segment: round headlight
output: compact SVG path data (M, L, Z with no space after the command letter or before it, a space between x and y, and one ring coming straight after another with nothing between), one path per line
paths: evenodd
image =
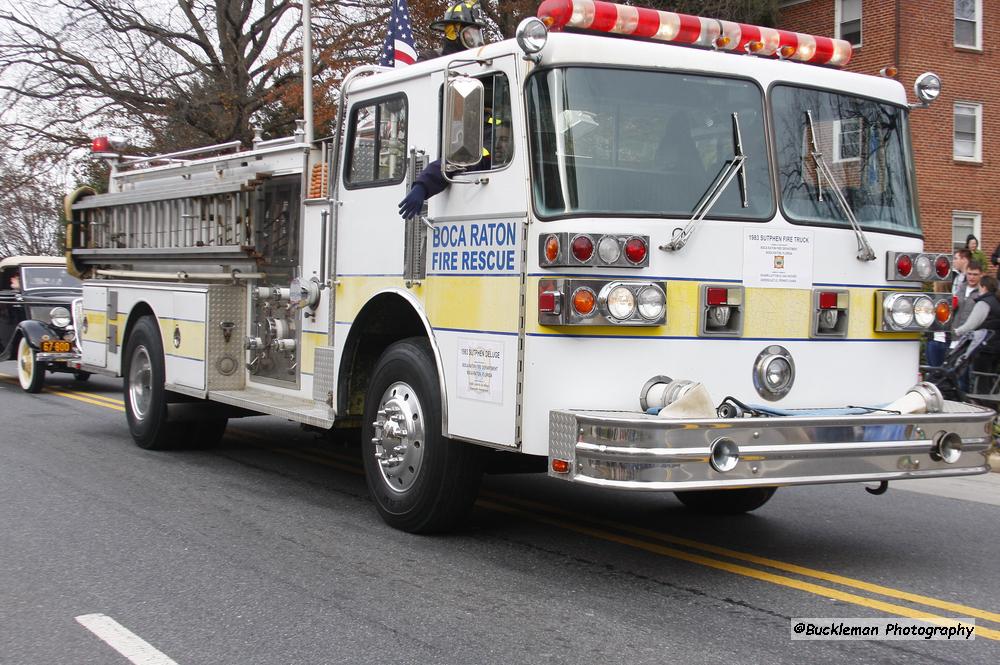
M608 312L614 319L625 320L631 317L635 311L636 307L636 300L634 294L627 288L623 286L617 286L608 293L606 304Z
M922 327L926 328L931 326L935 319L935 310L934 305L930 298L926 297L918 297L913 304L913 316L917 324Z
M766 348L758 355L754 365L754 386L759 394L766 399L773 401L782 398L790 391L795 379L795 367L790 353L784 347L773 345Z
M929 256L925 255L918 255L914 263L914 270L917 276L921 279L927 281L931 279L933 268L932 262Z
M621 247L616 237L611 236L603 236L598 244L598 251L599 257L604 264L613 264L617 262L621 255Z
M55 307L50 310L49 315L50 321L53 326L61 328L68 327L71 323L71 315L68 309L64 307Z
M913 321L913 307L912 303L908 298L897 296L888 303L889 314L894 325L898 327L904 328L910 325Z
M790 363L784 357L776 357L771 359L765 364L764 377L767 387L775 392L779 391L787 385L791 381L792 372Z
M545 46L548 34L548 30L544 23L537 17L528 17L521 21L516 30L516 39L520 47L525 54L530 55L537 53Z
M917 97L923 104L928 104L937 99L940 94L942 86L940 77L931 72L925 72L915 79L914 90Z
M660 289L653 287L647 287L639 293L638 300L638 309L641 316L646 319L653 320L660 318L664 312L665 304L665 297L663 293Z

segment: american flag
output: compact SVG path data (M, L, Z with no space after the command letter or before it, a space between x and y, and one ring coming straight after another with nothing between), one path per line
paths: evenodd
M406 0L394 0L390 20L389 30L384 44L381 58L379 64L386 67L403 66L413 64L417 58L412 31L411 21Z

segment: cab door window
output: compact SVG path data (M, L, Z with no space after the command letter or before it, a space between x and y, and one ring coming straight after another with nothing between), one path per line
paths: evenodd
M349 151L345 180L348 188L377 186L397 184L404 179L407 161L406 151L407 141L407 100L402 94L365 103L353 107L349 121Z

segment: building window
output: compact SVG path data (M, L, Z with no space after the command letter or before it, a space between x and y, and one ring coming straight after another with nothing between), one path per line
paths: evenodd
M975 235L977 239L982 237L981 232L981 213L975 212L957 211L953 211L952 224L953 250L963 249L966 244L966 240L969 235Z
M861 23L862 13L862 0L836 0L836 37L847 41L854 46L862 46L862 27Z
M954 0L954 17L955 21L954 32L954 46L977 49L981 49L982 27L981 21L982 9L982 0Z
M975 103L955 103L954 108L954 140L953 155L955 160L980 162L982 158L982 105Z
M862 119L858 117L834 121L833 133L834 145L833 154L835 162L848 162L860 160L862 151Z

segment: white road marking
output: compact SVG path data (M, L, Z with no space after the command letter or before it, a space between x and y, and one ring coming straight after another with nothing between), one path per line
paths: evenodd
M76 621L93 633L117 651L123 656L136 665L177 665L177 663L144 640L127 629L112 618L103 614L89 614L75 617Z

